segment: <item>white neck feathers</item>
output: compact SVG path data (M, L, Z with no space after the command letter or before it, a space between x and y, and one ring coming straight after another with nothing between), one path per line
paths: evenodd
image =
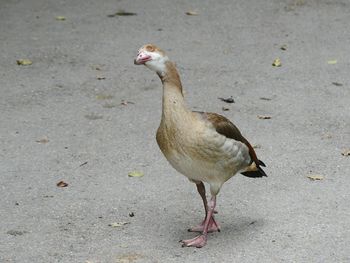
M169 58L166 56L162 57L160 57L156 60L154 60L150 61L145 64L147 67L153 71L154 71L158 74L162 76L164 76L166 72L166 62L169 61Z

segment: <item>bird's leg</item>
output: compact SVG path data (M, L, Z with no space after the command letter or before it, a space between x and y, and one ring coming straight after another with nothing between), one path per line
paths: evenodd
M196 184L198 192L202 198L205 210L205 217L201 224L199 225L188 229L189 232L203 232L204 227L205 223L208 213L208 205L206 195L206 191L203 182L199 182L201 183ZM219 231L220 233L220 228L218 224L216 222L214 218L214 216L210 217L208 232L212 232ZM218 212L214 209L213 213L217 213Z
M200 184L196 184L197 190L201 197L203 201L205 212L205 216L207 216L208 209L207 204L206 192L205 187L203 183L203 182L198 183Z
M206 245L207 238L209 226L212 218L215 223L216 226L216 223L213 218L213 215L216 204L216 197L214 194L208 204L208 212L204 223L203 230L202 234L192 239L184 240L180 241L184 244L181 246L186 247L195 247L200 248Z

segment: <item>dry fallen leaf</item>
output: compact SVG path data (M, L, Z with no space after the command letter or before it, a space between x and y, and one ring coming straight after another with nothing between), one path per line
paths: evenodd
M56 187L67 187L68 185L69 184L63 181L59 181L56 185L58 186Z
M120 244L119 247L122 248L128 248L128 245L126 244Z
M338 86L343 86L343 84L338 82L332 82L333 85Z
M32 61L28 59L20 59L15 61L18 63L16 64L24 66L31 65L32 63Z
M136 16L137 14L138 13L128 12L127 12L123 10L119 10L119 11L113 14L107 15L108 17L123 16Z
M277 58L273 61L272 66L277 67L281 67L282 66L281 61L279 58Z
M130 224L130 222L115 222L108 225L109 226L114 227L114 228L123 226L127 224Z
M132 263L138 260L139 259L144 258L144 256L140 254L134 253L130 254L128 254L119 256L117 259L117 263Z
M125 106L129 104L136 104L134 102L122 100L121 102L122 103L120 104Z
M271 116L258 115L257 117L260 119L271 119Z
M199 14L197 12L193 11L188 11L187 10L186 15L192 16L196 16Z
M28 231L24 230L25 231L17 230L10 230L6 232L8 234L14 236L20 236L24 234L28 233Z
M332 138L332 134L328 133L322 135L322 139L331 139Z
M345 150L341 153L343 156L350 156L350 149L347 149Z
M217 98L220 99L220 100L225 102L228 103L235 103L234 99L233 99L231 95L230 97L225 99L226 98L220 98L222 97Z
M297 7L300 7L306 4L305 3L306 0L292 0L294 1L289 1L289 3L284 7L285 11L290 12L290 11L294 11Z
M113 95L107 94L98 94L97 96L96 94L96 99L101 100L108 100L113 99Z
M133 172L129 172L128 175L130 177L143 177L144 176L143 172L137 171L131 171Z
M112 103L105 103L103 106L103 108L112 108L116 107L116 104Z
M306 177L313 181L318 180L322 180L325 178L323 176L319 175L310 175Z
M66 17L62 16L56 16L56 18L55 19L59 21L65 21L66 19Z
M329 60L326 62L330 65L332 65L337 64L337 60Z
M41 143L44 144L49 142L48 138L46 137L41 138L43 139L37 140L36 141L37 143Z
M281 50L286 51L287 49L287 44L286 46L285 44L280 47Z
M92 69L99 71L101 71L103 66L106 66L103 64L101 65L97 64L96 65L92 65Z

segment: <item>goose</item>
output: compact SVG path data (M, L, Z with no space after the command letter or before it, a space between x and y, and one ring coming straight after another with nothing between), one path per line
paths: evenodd
M216 231L220 232L220 227L214 217L216 204L216 198L223 184L229 179L239 173L252 178L267 177L261 166L265 167L264 163L258 159L253 147L242 135L237 127L225 117L215 113L193 111L188 108L185 102L180 77L175 64L170 60L163 50L152 44L146 44L140 48L134 61L134 65L144 65L158 75L163 85L162 106L162 112L160 124L156 134L156 140L161 151L172 167L185 176L196 185L198 192L202 199L205 212L205 218L198 226L188 229L192 232L201 232L194 238L180 241L183 247L194 247L201 248L207 244L208 233ZM211 199L207 200L204 182L210 186Z

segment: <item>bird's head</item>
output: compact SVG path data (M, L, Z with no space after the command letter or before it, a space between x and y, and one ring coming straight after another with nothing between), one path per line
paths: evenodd
M135 66L136 65L145 65L145 66L161 75L166 71L166 62L170 60L168 58L165 54L161 49L156 46L152 44L148 44L143 46L139 49L138 54L134 61Z

